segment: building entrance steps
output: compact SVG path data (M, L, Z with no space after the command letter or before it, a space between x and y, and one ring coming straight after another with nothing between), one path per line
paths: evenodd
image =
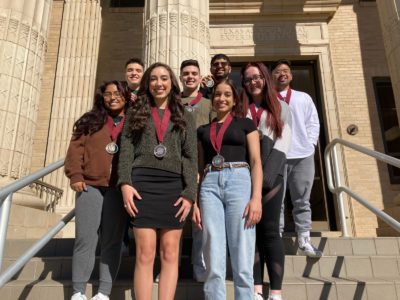
M364 238L312 237L312 242L325 254L321 259L315 259L296 255L296 238L285 235L284 240L286 253L284 282L283 287L284 299L377 299L400 299L400 238L394 237ZM0 299L68 299L71 295L71 258L73 243L73 239L53 239L8 284L0 290ZM182 257L179 282L175 299L180 300L203 299L202 284L193 281L190 260L191 238L185 237L183 242ZM134 264L134 246L133 241L130 250L130 255L123 257L119 274L110 299L134 299L131 292L132 284L132 275ZM5 258L3 269L10 265L33 241L25 240L8 240L6 245ZM87 297L96 292L98 275L97 260L93 275L87 290ZM228 270L228 275L226 283L228 295L227 299L233 299L233 282ZM157 299L157 284L154 284L153 299ZM268 276L265 269L265 273L266 291L268 288ZM154 275L159 271L159 261L157 260Z

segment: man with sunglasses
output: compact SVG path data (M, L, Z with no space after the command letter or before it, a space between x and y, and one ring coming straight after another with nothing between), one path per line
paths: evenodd
M227 78L232 71L231 64L230 60L228 56L224 54L215 54L211 60L211 68L210 66L211 75L205 76L202 81L200 91L205 98L211 99L212 94L213 90L213 86L217 83Z
M292 113L292 136L291 143L287 157L287 184L293 208L292 213L298 238L298 242L299 252L310 257L322 257L322 252L312 245L310 238L311 222L311 216L310 197L313 184L315 171L314 160L314 154L318 141L320 126L318 115L315 105L311 97L306 93L291 89L290 84L293 78L291 70L291 62L287 60L280 60L275 62L272 68L272 76L278 90L278 95L279 99L287 103ZM283 228L283 210L282 208L280 228Z

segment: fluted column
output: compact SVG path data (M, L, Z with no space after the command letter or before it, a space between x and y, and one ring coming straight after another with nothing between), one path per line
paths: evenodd
M202 73L208 73L209 63L209 0L204 0L200 1L196 0L146 0L145 7L145 40L144 59L147 66L155 62L163 62L169 64L177 75L178 74L181 61L188 59L198 59Z
M400 120L400 68L399 70L400 62L400 0L386 0L384 1L376 1L380 19L383 36L386 55L387 60L394 94L396 103L396 107L398 119Z
M73 124L81 115L92 107L95 88L95 81L97 65L101 26L101 9L99 0L65 0L61 33L57 70L48 141L46 159L46 165L65 157L66 152L72 133ZM64 189L63 197L57 207L57 211L62 213L70 210L74 205L74 193L69 187L69 182L62 169L49 175L46 181L55 186Z
M44 53L46 49L49 20L52 4L52 0L0 0L0 7L0 187L28 174L30 170L32 153L33 137L35 130L43 66Z

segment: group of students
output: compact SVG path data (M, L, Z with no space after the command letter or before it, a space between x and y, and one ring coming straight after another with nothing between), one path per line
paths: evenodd
M283 299L281 293L284 268L284 251L281 233L283 200L286 188L286 176L293 204L296 228L299 238L299 249L309 256L319 257L321 253L310 243L311 215L309 199L313 178L313 156L319 130L318 116L311 99L307 94L289 89L292 78L290 61L278 61L270 72L262 62L250 62L241 69L242 90L239 96L233 81L229 79L232 64L225 54L216 54L211 61L211 75L202 78L197 60L184 60L181 65L179 78L184 89L181 93L177 77L168 65L156 62L145 70L141 59L131 59L125 64L126 83L111 80L98 87L93 108L76 121L65 163L65 171L72 189L77 192L76 203L76 236L74 248L72 272L73 291L72 300L86 300L85 290L94 266L96 247L100 237L99 290L92 300L108 299L120 265L122 241L127 222L132 226L136 247L136 257L134 271L134 293L137 300L151 300L154 275L153 270L159 232L161 271L159 275L158 299L174 299L178 276L179 249L183 226L188 218L192 218L193 249L192 258L194 279L204 283L204 299L226 299L225 277L227 249L232 267L235 299L262 299L264 261L266 265L270 280L269 300ZM294 102L299 111L290 110ZM289 157L292 152L301 157Z

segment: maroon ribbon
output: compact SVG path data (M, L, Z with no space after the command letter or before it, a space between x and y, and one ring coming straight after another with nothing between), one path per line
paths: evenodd
M291 98L292 91L290 87L289 88L287 91L286 97L283 97L279 92L278 90L278 94L277 92L278 95L278 98L283 101L284 101L289 105Z
M151 107L151 112L153 120L155 125L157 137L159 143L162 143L165 136L170 118L171 113L168 107L165 108L162 120L160 120L160 115L159 117L158 109L155 107Z
M125 116L123 116L120 122L119 122L117 126L114 126L114 122L112 117L108 116L107 119L107 125L111 133L111 137L113 141L115 141L122 130L123 125L125 118Z
M264 110L262 107L261 108L260 106L256 112L256 107L254 103L252 103L249 107L253 122L258 129L258 127L260 122L261 116Z
M201 92L198 92L196 96L191 102L186 104L186 105L191 106L195 106L200 101L203 96ZM182 96L183 98L183 93Z
M224 121L222 126L217 135L217 130L216 126L217 124L217 120L216 120L211 123L210 130L210 139L213 147L215 151L219 154L222 146L222 142L225 132L229 126L233 119L233 117L231 113L230 113Z

